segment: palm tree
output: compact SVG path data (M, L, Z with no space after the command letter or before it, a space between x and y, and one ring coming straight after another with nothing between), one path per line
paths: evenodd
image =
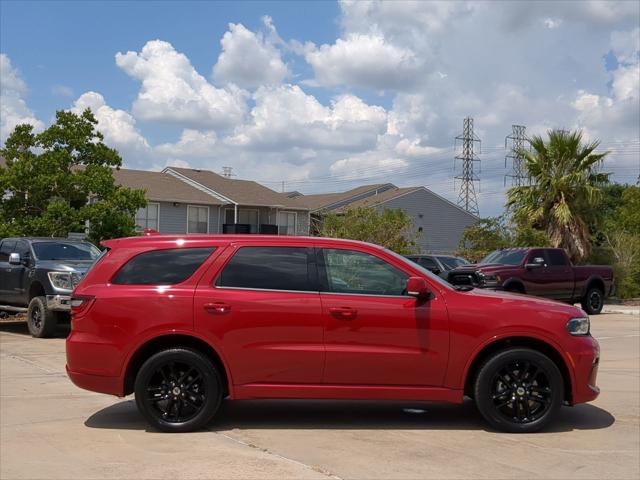
M564 248L574 262L584 261L590 254L589 232L587 222L589 215L601 200L601 187L608 184L610 173L599 173L598 168L602 160L609 152L594 153L600 142L583 143L581 131L569 132L551 129L548 133L548 142L538 135L530 139L531 151L523 150L519 152L527 168L531 181L530 185L511 188L507 194L507 207L518 222L546 231L553 246Z

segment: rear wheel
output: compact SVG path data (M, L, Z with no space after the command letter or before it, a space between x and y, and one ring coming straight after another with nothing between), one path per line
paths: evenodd
M553 361L538 351L526 348L513 348L498 353L488 359L480 368L474 386L474 396L477 407L487 422L495 429L507 432L520 433L536 432L546 426L560 408L564 397L562 374Z
M183 348L173 348L156 353L143 364L136 377L135 386L135 398L138 409L153 427L166 432L185 432L200 429L212 419L219 407L222 399L222 387L221 378L215 367L207 357L194 350Z
M582 307L585 312L590 315L593 315L601 313L604 303L604 294L600 288L594 287L588 290L586 294L583 298L581 304Z
M57 317L56 312L48 310L46 303L46 298L43 296L39 296L31 299L28 307L27 316L28 328L31 335L37 338L44 338L52 336L55 332L57 324Z

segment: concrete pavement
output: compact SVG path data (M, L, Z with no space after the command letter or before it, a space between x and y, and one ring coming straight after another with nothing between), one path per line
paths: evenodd
M555 424L545 432L528 435L509 435L489 431L470 402L458 406L419 403L252 401L226 403L207 431L175 435L148 431L131 398L121 399L79 390L64 375L64 329L55 339L39 340L28 337L24 323L0 324L0 479L27 478L475 478L640 478L640 322L632 315L608 314L592 317L592 332L600 340L602 355L598 381L603 394L592 404L563 408Z

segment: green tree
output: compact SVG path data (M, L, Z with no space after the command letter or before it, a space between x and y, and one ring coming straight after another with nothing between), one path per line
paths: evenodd
M602 197L601 188L607 184L610 174L598 172L598 166L608 152L594 153L599 144L598 140L584 144L581 132L548 131L548 141L539 136L534 136L531 140L532 151L521 152L533 185L512 187L507 193L507 207L518 224L525 224L546 232L553 246L564 248L574 262L581 262L589 256L591 247L588 223L589 212L596 208Z
M617 207L604 219L601 234L605 240L604 245L611 253L612 260L614 265L617 295L622 298L631 298L640 296L640 188L633 186L624 186L619 196Z
M6 166L0 168L0 191L5 193L0 200L0 237L11 235L42 236L66 236L70 232L82 232L88 227L89 239L97 243L103 239L135 234L135 212L146 204L143 191L114 185L112 169L120 167L122 160L117 151L103 144L103 135L96 129L97 121L88 108L80 116L68 111L56 112L56 122L41 133L35 134L31 125L18 125L7 139L0 153L6 160Z
M528 225L519 225L513 220L503 215L501 216L484 218L466 228L461 238L459 247L458 254L472 261L477 262L493 251L501 248L547 246L551 244L545 232L534 228Z
M495 250L512 246L505 219L502 215L498 217L490 217L481 219L474 224L467 227L462 236L460 241L458 254L471 261L476 262L482 259L489 253Z
M412 220L405 212L399 209L385 209L381 211L371 208L360 207L346 210L340 215L331 212L323 216L318 231L320 236L358 240L373 243L387 248L401 254L408 254L414 251L418 235L412 232Z

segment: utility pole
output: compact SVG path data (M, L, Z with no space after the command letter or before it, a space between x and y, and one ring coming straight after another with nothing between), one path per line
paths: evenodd
M474 133L473 118L467 116L463 122L463 130L462 134L455 137L454 146L454 150L458 140L462 141L462 152L454 158L462 161L462 170L460 174L453 177L461 182L458 200L458 205L468 212L478 216L479 212L478 204L475 189L475 183L480 181L479 177L474 172L474 162L481 162L474 152L474 145L477 141L480 148L480 140Z
M231 178L233 175L232 171L233 167L227 166L223 166L223 171L222 176L226 178Z
M520 125L512 125L512 134L507 136L505 139L505 149L507 149L508 142L511 141L511 147L509 152L505 157L505 168L507 168L508 161L511 161L512 165L512 173L505 175L504 184L506 186L507 177L511 178L512 186L522 186L530 181L528 173L521 153L525 146L527 140L525 132L527 127Z

